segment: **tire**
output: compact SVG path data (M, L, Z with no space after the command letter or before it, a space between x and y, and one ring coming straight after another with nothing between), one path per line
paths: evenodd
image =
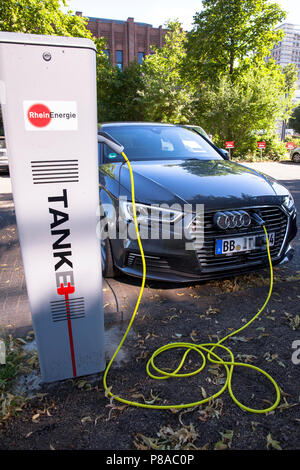
M292 157L292 161L295 163L300 163L300 153L294 153Z
M112 251L110 242L108 238L103 239L105 240L101 240L101 257L102 271L103 277L108 278L112 278L116 277L116 271L114 265Z

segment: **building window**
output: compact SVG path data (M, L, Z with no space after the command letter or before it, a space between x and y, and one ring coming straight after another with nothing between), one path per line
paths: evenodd
M145 56L144 52L138 52L138 62L140 65L143 61L145 57Z
M110 60L110 53L109 49L106 49L103 51L106 56L107 60Z
M116 64L118 68L122 71L123 67L123 51L119 50L118 50L116 52Z

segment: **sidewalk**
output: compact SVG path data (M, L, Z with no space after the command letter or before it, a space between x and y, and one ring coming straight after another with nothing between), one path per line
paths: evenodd
M32 324L27 295L23 268L21 256L13 204L10 181L9 177L5 175L1 175L0 214L0 332L11 333L17 336L23 335L32 329Z

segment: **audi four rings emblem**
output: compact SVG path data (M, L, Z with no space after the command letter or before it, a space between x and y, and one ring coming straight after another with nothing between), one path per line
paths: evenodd
M218 226L221 229L248 227L251 223L251 217L246 211L242 210L232 211L217 212L214 216L214 224Z

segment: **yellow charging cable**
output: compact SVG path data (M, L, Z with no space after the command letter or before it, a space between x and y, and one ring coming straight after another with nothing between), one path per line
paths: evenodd
M230 337L235 335L248 327L262 312L268 303L271 296L273 285L273 271L267 231L264 225L263 226L266 238L268 258L270 269L270 286L267 298L263 305L254 317L240 328L214 343L207 343L197 344L182 342L170 343L161 347L154 352L148 362L146 368L148 374L152 379L162 380L177 377L181 378L195 375L201 372L206 366L206 361L223 366L226 371L226 381L222 388L214 394L204 399L190 403L186 403L166 405L158 405L136 402L125 399L113 394L111 390L107 385L107 375L114 360L121 348L130 330L138 310L145 284L146 276L146 264L138 227L136 212L135 201L134 180L131 165L126 155L123 151L122 154L129 168L131 183L132 205L135 228L139 247L142 259L143 272L142 283L136 305L130 321L125 333L120 343L109 362L103 377L103 382L106 395L118 401L132 406L160 410L189 408L201 405L218 397L227 389L233 401L242 409L254 413L266 413L275 409L278 405L280 401L280 390L274 379L264 370L253 365L235 361L232 351L222 343ZM276 399L273 405L264 409L256 409L246 406L237 399L232 390L232 376L234 368L239 366L249 368L254 370L262 374L267 377L274 387L276 392ZM154 361L159 355L165 351L178 348L184 350L182 358L177 368L172 372L168 372L157 367ZM192 350L198 353L202 359L202 363L201 367L194 371L187 373L180 373L183 366L188 355ZM231 359L230 361L225 361L214 351L219 348L222 351L228 353ZM157 375L151 372L151 368L155 371Z

